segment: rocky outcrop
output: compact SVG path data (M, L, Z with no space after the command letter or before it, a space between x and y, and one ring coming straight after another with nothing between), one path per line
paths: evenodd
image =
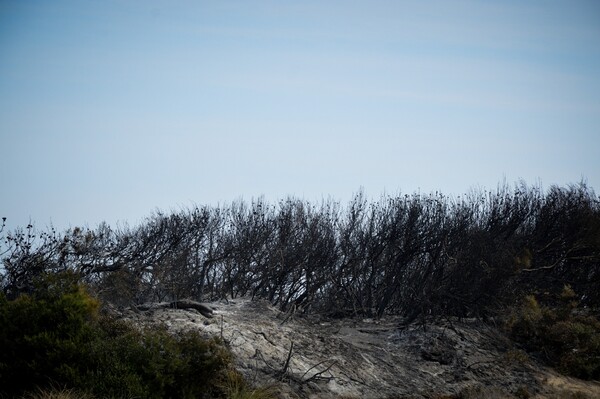
M138 311L144 311L160 309L174 309L195 310L205 317L209 318L213 318L213 310L210 305L190 300L182 299L184 300L180 300L169 302L165 302L145 304L139 305L134 308Z
M432 398L453 396L499 398L522 397L543 398L568 398L575 394L580 398L600 398L600 384L567 378L539 365L516 347L497 330L479 321L473 320L435 322L426 326L412 325L404 327L401 319L391 317L378 320L368 319L332 319L281 312L266 302L238 299L189 307L181 303L167 305L139 307L137 312L127 311L123 316L137 323L164 323L174 332L186 329L193 329L210 336L222 336L235 356L238 369L251 381L260 385L271 385L277 388L282 398Z

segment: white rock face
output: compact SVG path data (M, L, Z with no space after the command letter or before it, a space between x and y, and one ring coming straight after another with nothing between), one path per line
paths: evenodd
M174 333L186 329L195 329L208 336L222 336L235 356L238 368L249 380L259 385L274 385L284 398L423 398L442 395L456 395L462 392L462 397L511 398L520 389L526 389L534 398L555 398L570 397L578 391L582 398L600 398L600 384L563 377L531 360L522 361L523 357L502 334L478 321L449 322L429 324L425 330L418 325L400 328L401 320L397 318L377 320L334 319L284 314L265 302L245 298L207 304L214 309L214 318L207 319L195 310L167 309L152 309L141 312L127 312L123 316L137 323L165 323Z

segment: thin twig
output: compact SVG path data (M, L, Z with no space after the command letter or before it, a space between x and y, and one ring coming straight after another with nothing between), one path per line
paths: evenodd
M291 343L287 358L281 371L280 372L280 380L284 380L283 379L287 372L289 367L290 362L293 352L294 343L292 340Z
M293 304L290 310L284 319L280 324L280 326L287 322L294 314L296 310L296 304Z
M304 383L311 382L309 381L315 380L321 376L324 373L330 370L337 362L336 360L333 360L331 364L323 370L321 371L316 373L309 378L305 380L304 379L305 375L311 370L326 362L327 361L323 361L316 364L310 368L302 375L301 380ZM329 377L323 377L326 379L330 380L334 378L333 376Z

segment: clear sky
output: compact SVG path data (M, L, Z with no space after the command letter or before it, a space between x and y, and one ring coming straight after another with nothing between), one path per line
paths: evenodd
M382 193L442 192L454 196L476 187L495 188L500 181L566 185L584 180L600 192L600 1L349 1L249 1L67 0L45 1L0 0L0 216L7 216L10 229L32 221L41 228L51 223L60 228L104 222L135 224L158 208L167 211L198 204L217 204L263 196L271 203L290 195L314 201L330 197L345 203L361 188L375 199Z

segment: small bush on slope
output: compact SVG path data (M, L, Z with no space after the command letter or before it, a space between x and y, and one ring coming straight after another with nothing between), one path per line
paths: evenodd
M230 363L230 353L216 340L205 340L192 331L173 336L163 328L158 327L141 331L126 323L98 315L98 303L76 282L73 275L50 276L40 281L34 294L22 295L10 302L0 293L0 397L12 397L39 389L47 389L58 386L90 393L98 397L189 398L213 397L220 395L217 382Z
M218 384L227 399L272 399L276 398L276 390L271 387L260 387L258 388L250 386L248 383L240 373L234 370L229 370L222 375L220 383Z
M534 353L565 374L584 379L600 379L600 321L595 317L585 315L577 311L577 304L574 300L576 295L569 286L565 286L559 299L559 305L553 308L540 305L534 296L527 296L523 303L509 319L507 325L509 332L513 339L522 344L527 351Z
M28 393L20 399L95 399L92 395L81 392L71 389L51 389L45 390L40 389Z

